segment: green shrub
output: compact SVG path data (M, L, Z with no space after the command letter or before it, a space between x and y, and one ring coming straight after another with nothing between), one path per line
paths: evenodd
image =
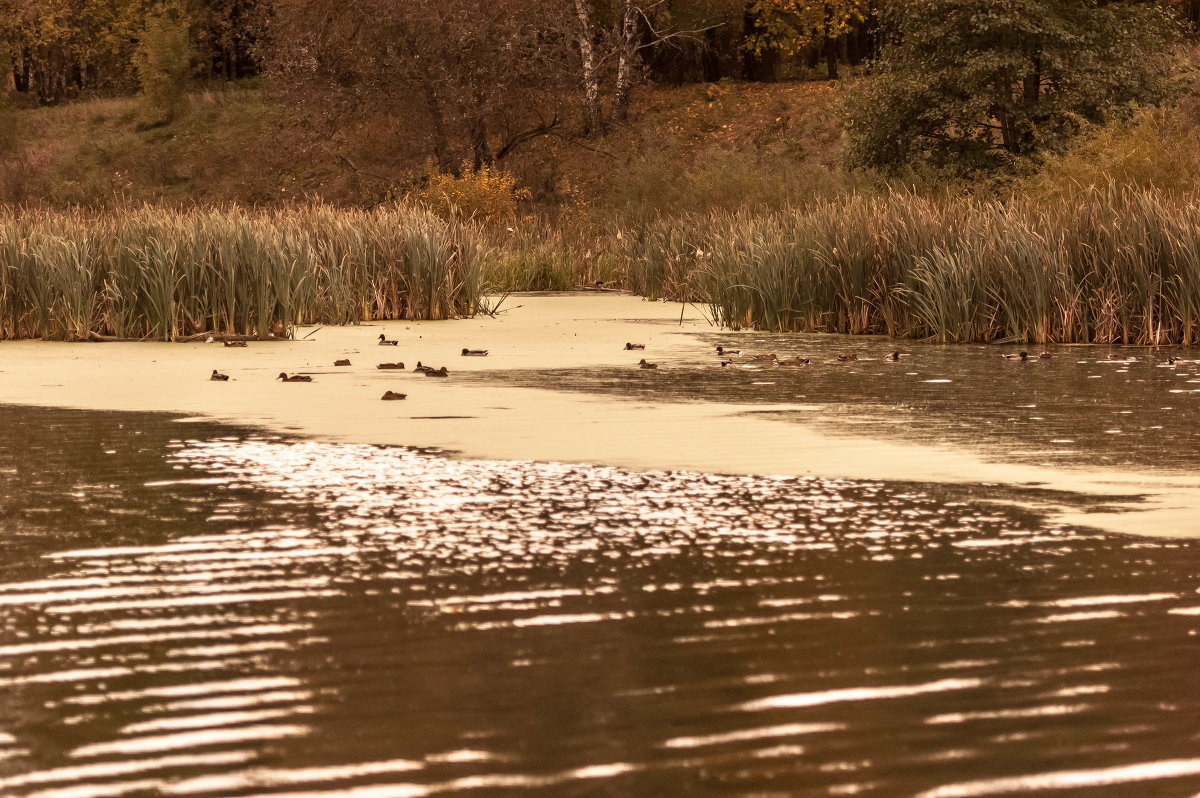
M168 123L174 120L182 107L193 51L190 40L188 18L177 9L166 8L148 14L133 56L133 62L143 94L142 126L151 127Z

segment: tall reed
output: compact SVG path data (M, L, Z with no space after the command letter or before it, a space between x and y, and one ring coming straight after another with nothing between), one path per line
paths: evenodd
M729 326L775 330L886 334L953 341L1082 342L1145 344L1200 342L1200 198L1185 199L1139 190L1110 188L1088 191L1053 206L1018 200L1005 203L967 198L934 199L898 194L818 203L804 210L760 215L726 214L654 220L627 235L626 255L631 286L643 293L709 303L715 318Z
M149 207L119 215L93 215L80 211L63 212L0 210L0 338L82 338L92 334L169 340L202 332L261 334L299 323L354 323L371 319L436 319L470 315L478 306L484 268L491 255L479 230L469 223L447 221L419 208L397 206L365 211L311 206L260 212L229 208L175 212Z

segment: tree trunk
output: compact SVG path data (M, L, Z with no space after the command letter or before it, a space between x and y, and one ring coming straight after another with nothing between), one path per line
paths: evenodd
M1194 28L1200 25L1200 0L1184 0L1183 7L1183 15L1189 24Z
M480 115L472 120L470 127L470 134L473 157L473 171L477 173L485 166L491 166L494 160L488 145L486 121Z
M715 31L711 28L705 32L705 43L701 55L701 66L704 80L708 82L716 82L722 78L722 69L721 60L718 54L718 43Z
M27 48L22 48L20 52L19 59L14 63L13 70L14 87L16 91L23 93L29 92L31 79L30 70L30 58Z
M449 162L449 150L444 118L441 105L429 79L421 82L423 99L430 119L432 140L435 160L440 170L458 175L458 165Z
M633 82L634 64L637 57L637 17L638 9L632 0L625 0L624 5L617 76L612 106L612 119L621 123L627 118L628 106Z
M579 44L582 62L582 74L584 93L585 121L588 135L600 135L603 131L603 118L600 95L599 78L593 44L593 28L590 8L587 0L574 0L580 25L579 36Z
M827 76L829 80L838 80L838 62L837 39L833 37L826 36L824 46L827 71Z
M1023 81L1023 99L1026 106L1032 107L1038 103L1040 96L1041 72L1041 61L1040 56L1033 58L1033 69L1032 73L1026 76Z

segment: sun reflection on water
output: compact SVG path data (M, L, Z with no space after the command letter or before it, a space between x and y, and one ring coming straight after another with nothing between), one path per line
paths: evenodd
M0 732L0 793L21 798L77 795L334 796L601 790L610 794L734 793L983 795L1067 784L1115 784L1193 778L1186 741L1200 732L1200 693L1178 679L1196 621L1197 553L1191 544L1116 538L1050 524L1035 512L967 488L859 481L635 471L578 465L456 460L417 450L220 434L171 441L166 456L134 479L69 480L69 501L99 508L86 522L106 533L52 536L37 554L7 565L0 587ZM148 528L110 541L107 530L141 506ZM8 495L43 496L19 482Z

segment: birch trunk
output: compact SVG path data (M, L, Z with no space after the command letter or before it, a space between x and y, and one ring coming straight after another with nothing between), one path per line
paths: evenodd
M580 24L579 43L582 65L586 123L590 135L599 135L603 130L603 118L600 95L599 78L593 44L593 27L590 8L587 0L574 0Z
M633 0L625 0L624 7L616 83L612 107L612 119L619 122L626 120L634 75L635 60L637 55L636 40L637 25L636 15L638 10Z

